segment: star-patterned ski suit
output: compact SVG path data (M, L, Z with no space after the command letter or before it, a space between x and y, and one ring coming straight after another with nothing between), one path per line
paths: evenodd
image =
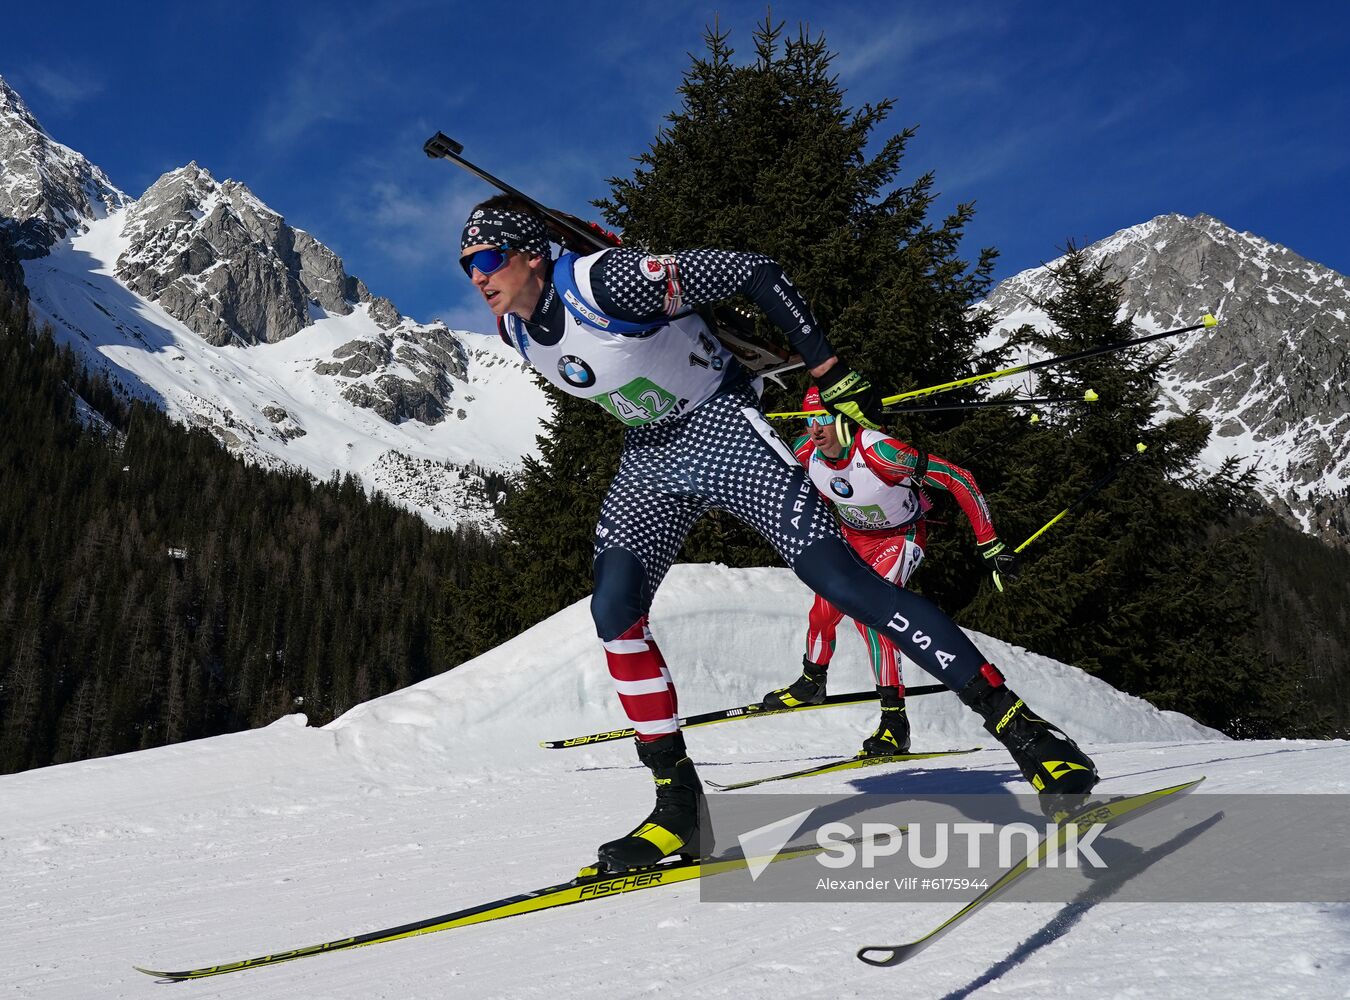
M499 323L500 334L548 380L569 394L592 399L628 425L619 469L603 503L596 532L592 612L618 695L640 740L655 740L678 729L675 685L647 625L652 598L695 521L709 509L722 509L755 528L812 590L896 643L910 658L953 689L965 686L987 661L958 627L931 602L881 579L846 544L831 513L794 456L765 420L750 375L711 335L693 309L743 293L761 307L812 369L835 355L803 299L775 262L760 254L704 249L656 257L634 249L621 248L555 262L537 308L527 321L508 313Z

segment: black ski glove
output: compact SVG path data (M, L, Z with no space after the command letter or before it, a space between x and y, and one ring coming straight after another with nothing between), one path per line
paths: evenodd
M980 551L990 569L995 585L1000 592L1004 592L1003 578L1014 581L1018 578L1020 559L1016 553L1006 548L1004 544L996 538L980 546Z
M837 362L826 373L817 379L822 405L837 418L840 441L846 447L853 436L848 424L850 420L868 429L881 430L881 393L861 374Z

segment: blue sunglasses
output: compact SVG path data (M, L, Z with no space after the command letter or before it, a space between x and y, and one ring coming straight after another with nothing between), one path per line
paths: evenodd
M461 265L468 277L472 280L472 270L476 269L485 276L490 276L505 267L509 260L509 248L489 248L481 249L467 256L460 258Z
M807 418L808 426L825 426L834 423L835 417L829 413L822 415L814 415Z

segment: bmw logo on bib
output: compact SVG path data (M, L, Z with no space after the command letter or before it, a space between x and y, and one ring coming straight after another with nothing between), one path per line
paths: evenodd
M842 477L836 477L830 480L830 489L837 495L845 498L849 497L854 493L853 488L848 480Z
M585 388L594 384L596 380L595 374L585 361L575 356L565 355L559 359L558 369L561 376L569 384L578 388Z

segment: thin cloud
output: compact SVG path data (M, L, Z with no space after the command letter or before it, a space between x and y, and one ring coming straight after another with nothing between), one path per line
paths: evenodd
M64 113L104 91L104 81L93 77L85 69L59 70L50 66L39 65L25 70L23 76L27 84L40 93L57 112Z
M280 80L274 97L264 106L259 133L268 144L279 149L292 144L317 127L332 124L349 125L360 108L372 106L386 95L400 93L408 83L399 77L402 67L380 70L381 62L371 59L366 50L371 38L377 38L398 22L422 12L441 9L436 0L405 0L401 2L386 2L374 8L343 11L315 30L307 20L303 28L309 41Z
M264 107L259 135L269 145L279 148L288 146L318 125L340 121L347 106L347 94L357 62L344 53L350 42L348 34L332 27L320 30L300 56L292 70L280 85L276 94Z
M847 25L831 24L825 31L828 47L838 54L831 65L846 85L855 83L884 68L887 76L893 77L897 68L932 62L929 53L949 52L952 41L975 35L987 35L1003 22L998 12L982 12L974 10L949 11L944 9L941 16L917 15L911 12L892 11L888 19L857 20ZM943 59L943 65L951 65L950 61Z
M415 270L444 267L446 261L456 256L460 226L474 203L481 199L458 187L447 186L429 193L411 189L396 181L382 180L372 184L365 193L367 197L351 204L347 214L354 224L359 221L369 230L369 245L400 267Z

